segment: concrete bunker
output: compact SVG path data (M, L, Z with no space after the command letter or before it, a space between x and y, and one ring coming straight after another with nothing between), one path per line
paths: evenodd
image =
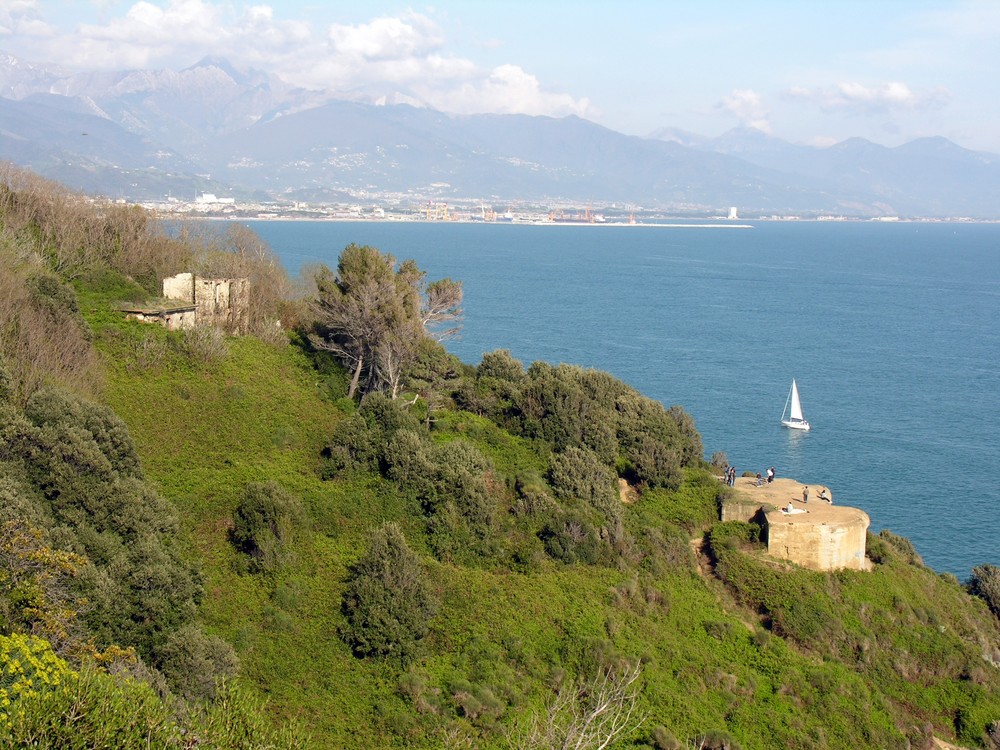
M871 567L865 555L870 516L859 509L830 503L817 498L822 486L812 485L809 503L803 502L802 483L789 479L777 479L758 488L755 478L737 478L735 497L723 501L721 512L723 521L736 520L761 524L769 555L790 561L812 570L831 570L842 569L866 570Z

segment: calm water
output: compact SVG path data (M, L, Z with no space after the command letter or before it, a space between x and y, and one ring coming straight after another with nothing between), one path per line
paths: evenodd
M779 475L831 486L836 501L865 509L875 530L887 527L911 539L929 566L966 578L974 564L1000 563L1000 495L995 478L1000 455L1000 225L762 223L750 229L260 222L251 225L270 243L291 273L317 260L335 266L338 254L349 241L373 245L400 258L414 258L432 279L448 276L464 281L466 313L463 338L448 347L463 360L475 364L484 351L505 347L527 364L535 360L572 363L607 370L664 404L682 404L695 418L708 454L722 449L741 472L775 466ZM811 432L804 434L780 427L779 419L793 375L797 380Z

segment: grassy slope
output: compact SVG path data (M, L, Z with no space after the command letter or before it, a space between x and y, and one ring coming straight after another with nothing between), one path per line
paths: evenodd
M959 659L969 649L956 636L997 641L995 623L953 584L913 565L888 566L871 575L789 572L784 580L807 600L834 592L838 602L823 605L856 640L844 641L873 653L871 670L817 656L836 647L810 649L762 631L753 610L738 606L718 580L700 577L691 566L666 572L560 565L544 560L527 575L434 562L422 547L418 510L381 479L363 477L322 483L314 471L320 446L342 413L325 398L307 361L293 349L278 350L252 339L231 340L226 358L197 366L177 350L179 339L160 330L116 323L91 313L108 371L105 399L129 424L147 473L178 508L189 543L203 562L207 590L202 615L209 627L238 647L245 676L270 697L276 716L299 716L310 726L319 747L427 746L434 727L448 726L461 736L526 717L544 700L546 678L561 668L578 669L593 652L645 659L643 703L650 716L639 737L661 724L682 740L710 729L728 729L746 748L890 746L903 740L893 723L903 705L946 736L967 725L966 737L977 738L985 722L1000 717L1000 690L995 676L986 673L963 680L938 680L920 664ZM355 659L338 638L340 596L348 565L360 554L367 531L387 519L401 520L414 547L420 550L442 602L423 658L402 675L398 665ZM301 496L311 511L311 527L300 534L296 557L276 578L243 574L239 557L227 542L228 522L243 484L264 479L276 480ZM440 440L459 434L476 442L502 472L543 467L528 445L469 415L445 419ZM630 509L630 525L697 527L715 490L695 483L675 498L657 492ZM508 707L501 717L488 710L471 719L454 696L470 685ZM135 355L152 336L158 342L152 367L138 368ZM737 572L766 582L769 569L736 551L747 563ZM475 746L499 746L499 733L488 733Z

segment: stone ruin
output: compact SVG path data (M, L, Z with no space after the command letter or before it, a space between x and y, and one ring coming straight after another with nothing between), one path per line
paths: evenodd
M185 272L163 279L163 297L171 299L183 300L196 306L196 323L218 326L234 334L244 334L248 332L249 318L249 280L245 278L203 278L189 272Z
M160 304L123 308L128 317L146 322L156 322L171 330L190 328L196 325L212 325L237 335L247 334L249 326L249 280L245 278L202 278L188 271L164 279L162 285L163 300Z

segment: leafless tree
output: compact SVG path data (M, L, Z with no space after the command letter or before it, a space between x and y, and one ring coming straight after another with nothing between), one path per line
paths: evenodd
M37 281L47 275L37 265L17 268L7 265L9 257L0 243L0 266L6 266L5 273L0 274L0 363L8 372L15 401L21 403L45 383L56 383L76 391L89 393L95 390L100 380L98 362L79 314L40 293ZM50 278L50 287L58 287L58 282Z
M198 246L195 268L201 275L235 278L247 278L249 283L248 324L250 332L259 335L271 332L280 318L283 305L291 297L291 284L284 269L268 244L250 228L240 224L229 224L224 231L207 234L188 233L188 241L195 241Z
M603 750L627 733L639 727L645 720L638 707L638 691L642 668L639 661L617 668L601 669L595 677L583 684L563 684L547 705L543 714L536 715L524 734L511 743L518 750Z

